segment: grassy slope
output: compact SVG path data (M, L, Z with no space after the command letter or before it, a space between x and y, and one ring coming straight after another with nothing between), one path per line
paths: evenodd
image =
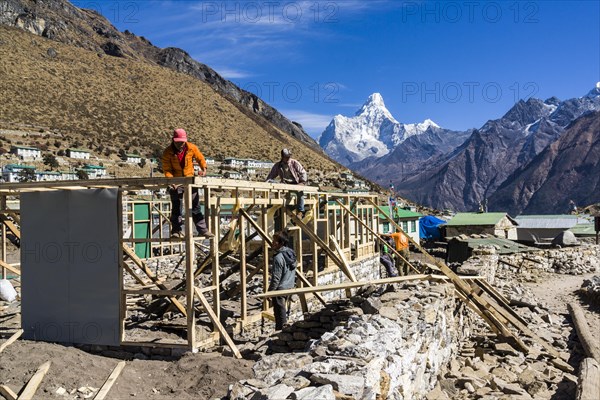
M82 138L84 143L92 142L119 149L126 143L140 141L130 149L138 149L146 155L154 145L162 147L168 143L168 134L175 127L183 127L190 133L191 141L199 145L205 155L216 157L241 157L278 160L281 147L291 147L297 159L310 169L326 171L341 170L340 166L291 137L245 115L206 84L188 76L160 67L137 61L107 56L100 57L97 53L65 45L12 28L0 27L0 94L2 101L0 108L0 124L8 128L24 124L39 126L62 133L63 137ZM59 54L54 58L47 56L47 50L51 47Z

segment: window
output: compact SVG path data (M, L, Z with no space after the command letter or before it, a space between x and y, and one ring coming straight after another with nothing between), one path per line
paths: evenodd
M412 233L416 232L416 221L412 220L414 221L410 221L411 229L410 227L410 232Z
M402 228L404 232L408 232L408 221L402 221Z

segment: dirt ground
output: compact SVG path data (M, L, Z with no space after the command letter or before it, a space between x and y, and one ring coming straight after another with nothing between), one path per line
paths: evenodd
M548 273L542 277L543 281L536 283L523 283L523 285L528 287L533 293L540 303L556 314L570 314L567 307L568 303L579 304L582 308L588 324L590 332L594 339L596 345L600 347L600 307L597 305L591 305L588 301L577 294L577 291L581 286L585 279L590 279L599 273L595 273L580 275L568 275Z

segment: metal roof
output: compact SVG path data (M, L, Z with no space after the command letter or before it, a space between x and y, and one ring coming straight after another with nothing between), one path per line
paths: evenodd
M508 214L500 212L494 213L457 213L449 222L448 220L447 226L459 226L482 225L488 225L493 226L500 222L502 218L506 217L515 222Z
M515 218L519 225L519 228L532 229L568 229L574 227L577 223L577 216L573 215L522 215Z
M569 229L569 231L570 231L577 236L595 236L596 233L594 228L595 228L593 223L591 223L586 224L580 224L576 225Z
M394 216L398 218L398 219L409 218L413 218L417 219L423 216L423 214L416 212L400 208L396 208L394 211ZM389 216L390 214L390 206L380 206L380 207L385 214ZM387 219L385 216L380 213L379 217L383 219Z

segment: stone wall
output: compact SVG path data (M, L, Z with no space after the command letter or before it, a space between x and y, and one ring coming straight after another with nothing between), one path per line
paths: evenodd
M593 272L600 270L600 246L596 245L585 244L585 245L555 249L542 250L534 252L520 253L505 256L501 256L501 260L507 261L509 263L522 269L537 269L545 271L566 274L578 275Z
M272 350L291 350L297 353L275 354L264 356L254 367L255 378L232 384L229 399L332 399L338 398L373 399L383 398L394 399L422 398L433 388L442 369L458 352L460 341L470 334L471 316L455 299L453 285L420 281L388 286L390 291L380 294L372 286L348 300L335 302L317 314L312 315L284 330L272 344Z

